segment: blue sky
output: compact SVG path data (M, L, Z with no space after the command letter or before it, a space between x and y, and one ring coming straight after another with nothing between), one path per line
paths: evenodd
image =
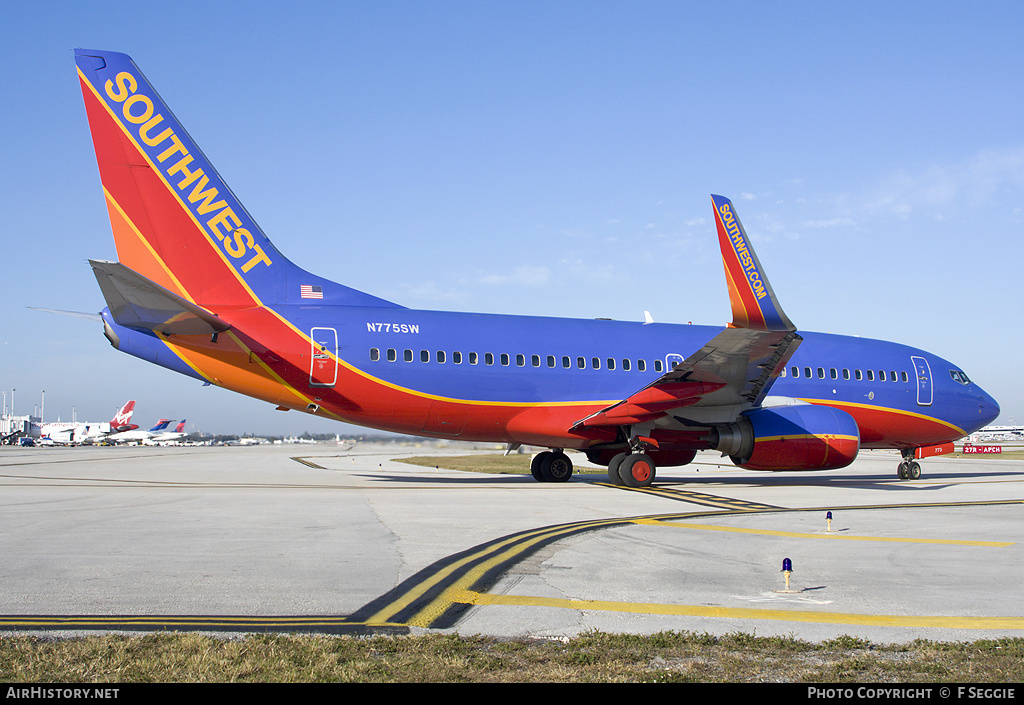
M799 328L894 340L929 350L957 363L1002 404L1000 423L1024 422L1024 382L1017 370L1022 336L1019 265L1024 248L1023 5L1018 2L448 2L98 2L5 3L0 10L2 44L0 209L4 238L0 389L16 390L16 412L30 412L45 390L46 418L105 420L128 398L138 399L136 421L147 426L159 417L189 418L191 430L260 434L335 431L338 426L210 387L112 350L95 323L28 310L30 306L96 312L104 305L87 259L116 259L73 60L74 47L122 51L131 55L270 238L293 262L326 277L411 307L642 321L646 309L660 322L724 324L730 315L708 194L731 196L785 311Z

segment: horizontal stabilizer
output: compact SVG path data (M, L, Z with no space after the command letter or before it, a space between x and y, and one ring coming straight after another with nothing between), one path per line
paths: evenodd
M188 301L120 263L90 260L95 275L112 316L119 325L131 328L156 331L165 334L197 335L218 333L229 329L230 325L207 310Z

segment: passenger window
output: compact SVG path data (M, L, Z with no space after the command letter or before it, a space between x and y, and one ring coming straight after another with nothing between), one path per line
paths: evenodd
M478 354L475 352L469 352L469 364L474 365L478 364Z
M390 362L395 362L397 359L397 351L394 349L387 349L387 360Z
M492 353L486 352L484 356L485 365L494 365L494 357Z
M412 349L405 349L403 354L404 362L412 362L414 358Z
M585 358L581 357L577 357L577 367L580 369L585 369L586 365Z
M799 378L799 368L795 366L794 366L792 367L791 368L791 373L793 378Z
M812 372L810 367L805 367L804 370L804 377L810 379L812 376Z
M602 369L601 368L600 359L595 357L596 358L592 358L592 368L596 370Z
M535 367L540 367L541 363L540 356L538 355L532 355L531 360L532 366Z
M820 367L818 368L817 369L817 375L819 379L824 379L825 377L824 368Z
M862 371L858 369L857 368L854 372L855 379L860 382L863 378Z
M622 362L622 368L625 372L630 370L630 360L628 359L623 359Z
M615 361L614 358L608 358L606 361L607 365L607 369L611 370L615 370L616 369L615 365Z
M436 351L436 361L439 363L445 363L446 359L446 355L444 351Z
M642 371L640 372L646 371L646 361L642 359L638 359L640 360L637 360L637 367L638 371Z
M517 354L516 357L516 362L517 366L521 367L525 366L525 356L522 354Z
M874 381L874 375L872 370L867 370L866 373L867 377L867 381Z
M838 379L838 374L836 368L830 368L830 375L831 379L835 380Z
M375 348L370 348L370 361L379 361L380 355L379 349Z
M846 380L850 380L851 376L850 375L850 370L845 368L844 368L842 372L843 374L843 379Z
M654 361L654 370L659 373L663 371L662 362L659 358Z
M566 369L570 368L571 366L571 362L569 357L567 356L563 356L562 359L562 367Z
M509 355L505 353L501 353L503 354L500 354L500 361L502 366L508 366L510 361Z
M547 359L547 366L550 368L554 368L556 365L555 361L555 357L551 355L548 355L546 359Z
M462 364L462 353L458 351L452 352L452 360L453 364Z
M906 383L910 382L909 381L908 373L906 371L902 371L901 374L901 378L902 382Z
M420 354L420 358L421 362L426 363L430 361L430 356L429 351L425 350L421 350Z
M885 371L879 370L878 375L879 381L883 381L882 382L886 381L886 375Z

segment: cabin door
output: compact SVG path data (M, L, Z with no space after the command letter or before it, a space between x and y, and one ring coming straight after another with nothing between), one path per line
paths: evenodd
M333 387L337 381L338 361L337 355L338 351L337 333L336 329L327 327L315 327L311 329L311 353L310 387Z
M911 359L914 365L917 382L917 404L923 406L928 406L932 404L933 398L933 388L932 388L930 367L928 362L925 358L917 356L912 356Z

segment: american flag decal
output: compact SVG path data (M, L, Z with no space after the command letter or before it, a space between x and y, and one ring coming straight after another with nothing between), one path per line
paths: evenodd
M300 291L301 293L301 298L314 299L322 299L323 297L322 287L318 285L301 285Z

